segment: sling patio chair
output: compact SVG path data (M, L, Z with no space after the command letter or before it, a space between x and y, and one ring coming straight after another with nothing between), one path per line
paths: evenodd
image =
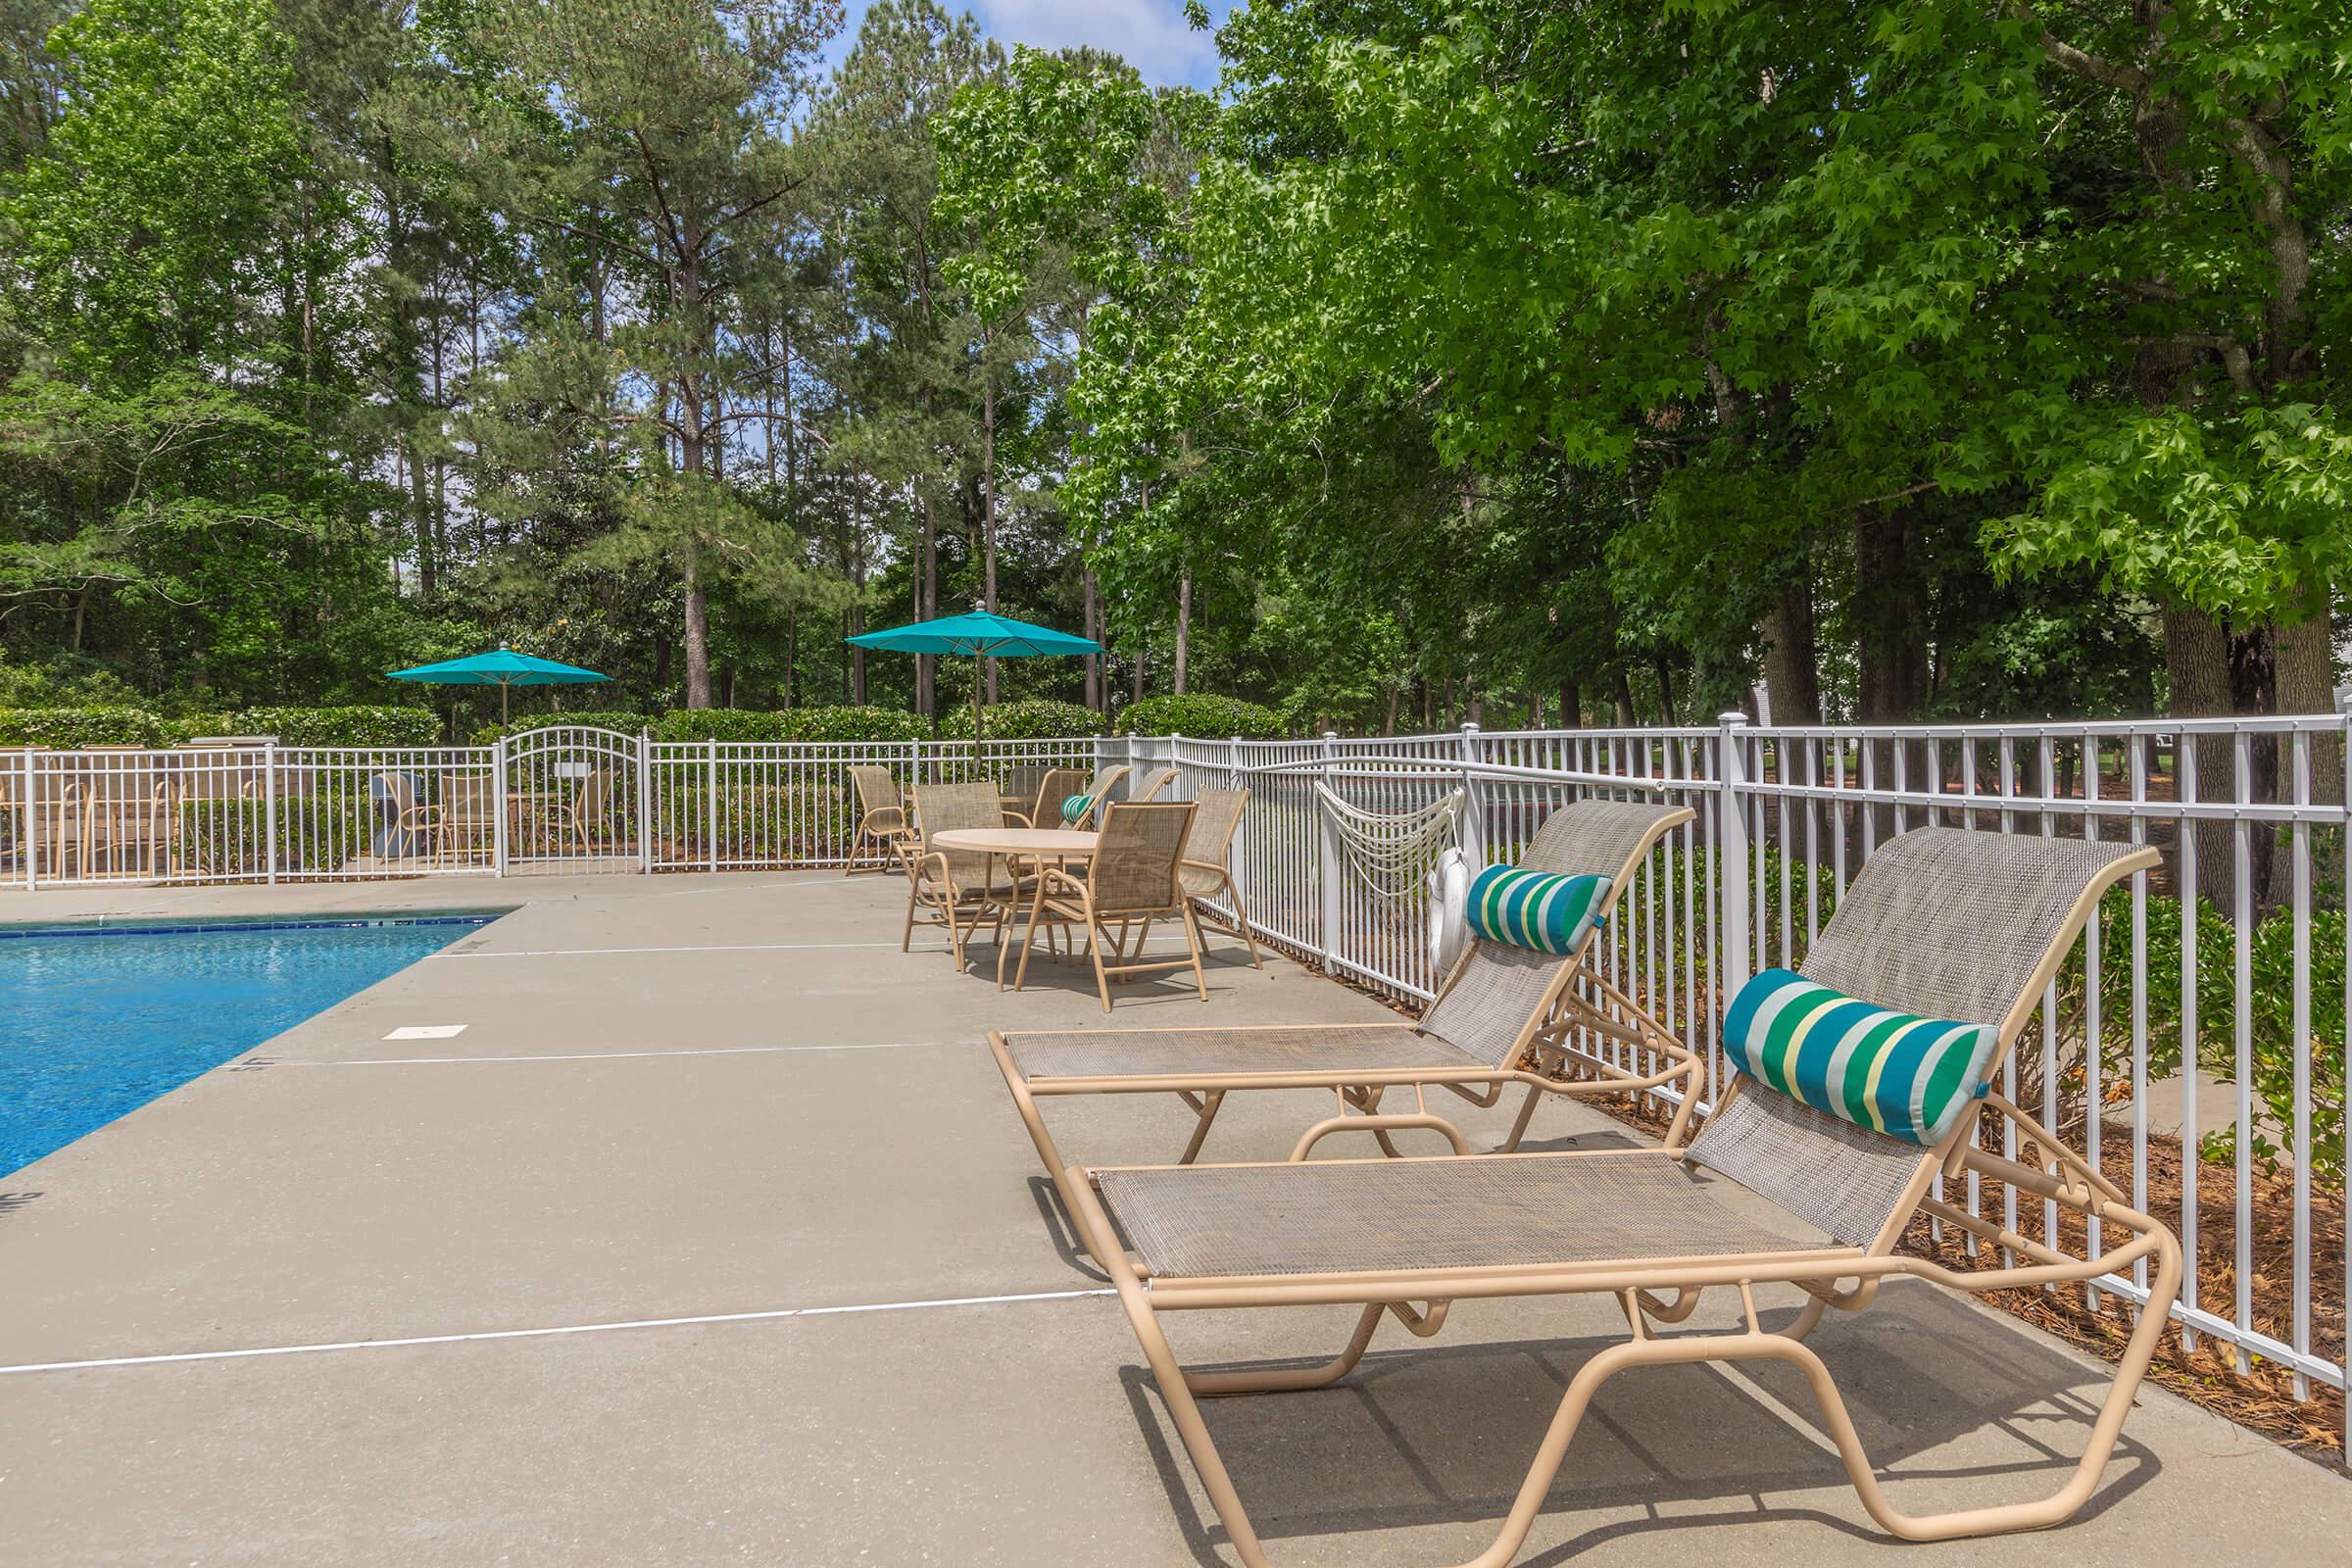
M1224 896L1232 909L1235 928L1249 949L1253 968L1264 968L1238 891L1232 879L1230 867L1231 845L1250 797L1248 789L1207 789L1197 792L1197 809L1180 875L1187 897L1199 906L1213 898Z
M1029 954L1038 926L1056 924L1086 932L1102 1010L1111 1011L1110 980L1190 967L1201 1002L1208 1001L1198 927L1178 878L1181 858L1194 810L1192 803L1111 804L1102 810L1097 851L1082 874L1049 863L1039 865L1013 989L1025 984ZM1184 958L1146 961L1141 955L1153 921L1175 919L1185 932L1189 951ZM1003 987L1005 947L999 946L999 988ZM1132 957L1127 951L1128 932L1140 922Z
M1186 1448L1243 1564L1269 1563L1195 1402L1199 1396L1328 1387L1355 1366L1385 1312L1427 1337L1461 1298L1609 1294L1625 1316L1630 1337L1593 1354L1571 1379L1495 1540L1473 1563L1497 1568L1518 1551L1602 1382L1628 1367L1777 1359L1800 1369L1868 1515L1889 1535L1918 1542L2047 1527L2073 1516L2096 1486L2167 1319L2182 1272L2179 1243L2160 1222L2130 1209L2116 1186L1989 1086L2104 891L2160 860L2149 847L1932 827L1889 839L1868 860L1797 971L1764 970L1732 999L1721 1038L1736 1076L1694 1139L1682 1145L1679 1120L1660 1149L1069 1171L1078 1230L1107 1270ZM2041 1499L1906 1516L1886 1497L1827 1365L1804 1341L1828 1309L1862 1310L1887 1278L1906 1276L1968 1294L2130 1276L2145 1261L2148 1292L2083 1452L2062 1487ZM1324 1304L1360 1306L1352 1335L1338 1357L1320 1366L1185 1372L1160 1329L1169 1311ZM2070 1212L2081 1223L2045 1244L1942 1199L1937 1177L1997 1183ZM1920 1214L2001 1251L1997 1265L1958 1270L1894 1248ZM1665 1334L1716 1289L1734 1294L1739 1327ZM1755 1291L1770 1284L1803 1292L1802 1307L1786 1327L1764 1327ZM2039 1152L2031 1165L1988 1152L2004 1124ZM2057 1250L2080 1235L2082 1257Z
M861 869L886 871L896 866L904 868L906 856L913 837L898 783L887 767L877 764L861 764L849 769L860 815L854 829L845 865L845 876L858 874ZM870 849L882 858L882 865L859 867L860 853Z
M1109 803L1112 792L1131 770L1126 764L1116 764L1099 769L1083 790L1042 808L1039 819L1032 825L1043 827L1058 826L1085 831L1100 814L1101 808Z
M1082 791L1086 783L1086 775L1078 769L1051 768L1042 774L1031 796L1031 802L1026 810L1006 809L1004 814L1008 823L1026 827L1053 827L1059 824L1061 807L1066 800Z
M1545 953L1482 939L1472 941L1420 1021L989 1034L991 1049L1047 1170L1059 1182L1067 1165L1043 1122L1038 1100L1057 1096L1158 1092L1180 1097L1196 1120L1179 1164L1195 1160L1228 1093L1241 1090L1325 1090L1336 1094L1338 1114L1306 1130L1294 1153L1300 1157L1320 1139L1341 1131L1371 1132L1393 1156L1392 1132L1410 1128L1439 1132L1458 1152L1468 1148L1457 1128L1429 1109L1423 1088L1439 1085L1480 1108L1494 1106L1513 1083L1529 1091L1502 1150L1516 1149L1540 1097L1628 1093L1685 1080L1679 1131L1703 1065L1657 1019L1585 961L1593 936L1656 843L1694 814L1685 807L1591 799L1564 806L1545 818L1518 867L1564 877L1606 876L1583 936L1565 953ZM1658 1064L1645 1073L1605 1057L1579 1031L1600 1036ZM1382 1096L1396 1087L1414 1091L1417 1108L1409 1113L1382 1113ZM1571 1065L1586 1076L1564 1080L1555 1073Z
M902 949L907 952L917 919L947 927L956 972L965 971L967 943L984 921L997 929L999 942L1016 887L999 857L973 851L950 851L933 847L937 834L953 830L992 830L1002 826L1002 805L996 784L980 783L916 785L913 794L919 842L908 850L905 869L909 883L908 906Z
M1155 801L1163 790L1173 784L1178 775L1176 768L1160 768L1145 776L1139 786L1131 786L1128 802L1132 804L1148 804Z

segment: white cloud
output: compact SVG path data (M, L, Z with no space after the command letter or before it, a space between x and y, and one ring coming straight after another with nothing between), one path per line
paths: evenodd
M1212 86L1216 73L1216 52L1209 33L1193 30L1184 19L1181 0L974 0L974 12L985 30L1006 44L1025 43L1048 49L1087 45L1124 57L1151 83Z

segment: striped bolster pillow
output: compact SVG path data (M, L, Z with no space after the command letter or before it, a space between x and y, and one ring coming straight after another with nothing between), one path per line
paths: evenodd
M1582 950L1609 886L1609 877L1598 875L1555 875L1504 865L1491 865L1478 872L1467 898L1466 922L1472 935L1478 938L1558 956L1571 956Z
M1739 990L1726 1013L1722 1039L1725 1052L1741 1073L1817 1110L1916 1145L1931 1146L1942 1139L1972 1102L1985 1094L1997 1037L1995 1026L1920 1018L1857 1001L1786 969L1770 968L1758 973Z
M1088 794L1077 794L1066 797L1061 806L1061 818L1064 823L1074 822L1083 818L1091 808L1094 797Z

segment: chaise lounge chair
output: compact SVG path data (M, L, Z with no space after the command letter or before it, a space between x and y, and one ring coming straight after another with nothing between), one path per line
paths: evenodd
M1436 1130L1459 1152L1468 1148L1454 1125L1429 1110L1421 1089L1438 1085L1480 1107L1493 1106L1510 1084L1526 1084L1529 1095L1502 1149L1515 1149L1542 1095L1589 1096L1697 1082L1700 1064L1660 1022L1584 962L1592 941L1642 861L1665 834L1692 817L1690 808L1591 799L1560 808L1547 818L1520 861L1523 870L1609 877L1584 939L1572 952L1552 954L1474 940L1420 1022L990 1034L990 1046L1040 1156L1058 1183L1066 1165L1040 1117L1038 1099L1073 1095L1168 1092L1183 1100L1197 1120L1179 1163L1194 1161L1228 1093L1245 1090L1320 1089L1335 1092L1337 1115L1307 1130L1293 1155L1299 1158L1322 1138L1341 1131L1371 1132L1392 1155L1391 1132L1407 1129ZM1581 1029L1664 1059L1655 1072L1632 1073L1578 1043ZM1397 1087L1415 1091L1416 1110L1393 1115L1379 1110L1384 1094ZM1596 1076L1564 1082L1550 1071L1571 1062ZM1532 1069L1521 1064L1533 1046L1542 1057ZM1596 993L1616 1016L1603 1012L1587 993Z
M1386 1312L1419 1335L1435 1334L1454 1299L1607 1293L1616 1298L1631 1335L1589 1359L1569 1384L1496 1538L1475 1568L1499 1568L1519 1550L1600 1384L1629 1367L1776 1358L1801 1369L1866 1511L1886 1532L1910 1541L1937 1540L2051 1526L2073 1516L2096 1486L2174 1301L2182 1266L2176 1238L1989 1085L2105 889L2159 862L2153 849L1928 827L1887 841L1868 861L1797 973L1765 971L1726 1010L1725 1054L1741 1070L1693 1141L1645 1151L1068 1171L1080 1234L1106 1267L1179 1433L1243 1564L1268 1568L1268 1559L1197 1408L1198 1396L1324 1387L1348 1374ZM1827 1309L1862 1310L1888 1277L1908 1276L1971 1294L2128 1275L2146 1259L2148 1295L2083 1453L2062 1488L2038 1500L1915 1516L1897 1512L1881 1489L1826 1364L1803 1342ZM1160 1329L1168 1311L1324 1303L1362 1307L1341 1355L1319 1367L1186 1373ZM2110 1227L2077 1258L1938 1198L1938 1177L1976 1176ZM2005 1265L1965 1272L1893 1250L1911 1220L1922 1213L2003 1250ZM1739 1328L1660 1336L1715 1289L1735 1293ZM1998 1117L2040 1152L2032 1167L1990 1152L1970 1140ZM1794 1321L1769 1331L1758 1316L1755 1288L1775 1283L1806 1293ZM1761 1219L1727 1188L1755 1195L1790 1218Z

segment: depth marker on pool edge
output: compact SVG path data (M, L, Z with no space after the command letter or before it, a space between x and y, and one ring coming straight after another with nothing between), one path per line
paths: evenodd
M382 1038L388 1041L415 1040L436 1040L453 1038L463 1033L468 1026L465 1024L423 1025L403 1026L395 1029Z

